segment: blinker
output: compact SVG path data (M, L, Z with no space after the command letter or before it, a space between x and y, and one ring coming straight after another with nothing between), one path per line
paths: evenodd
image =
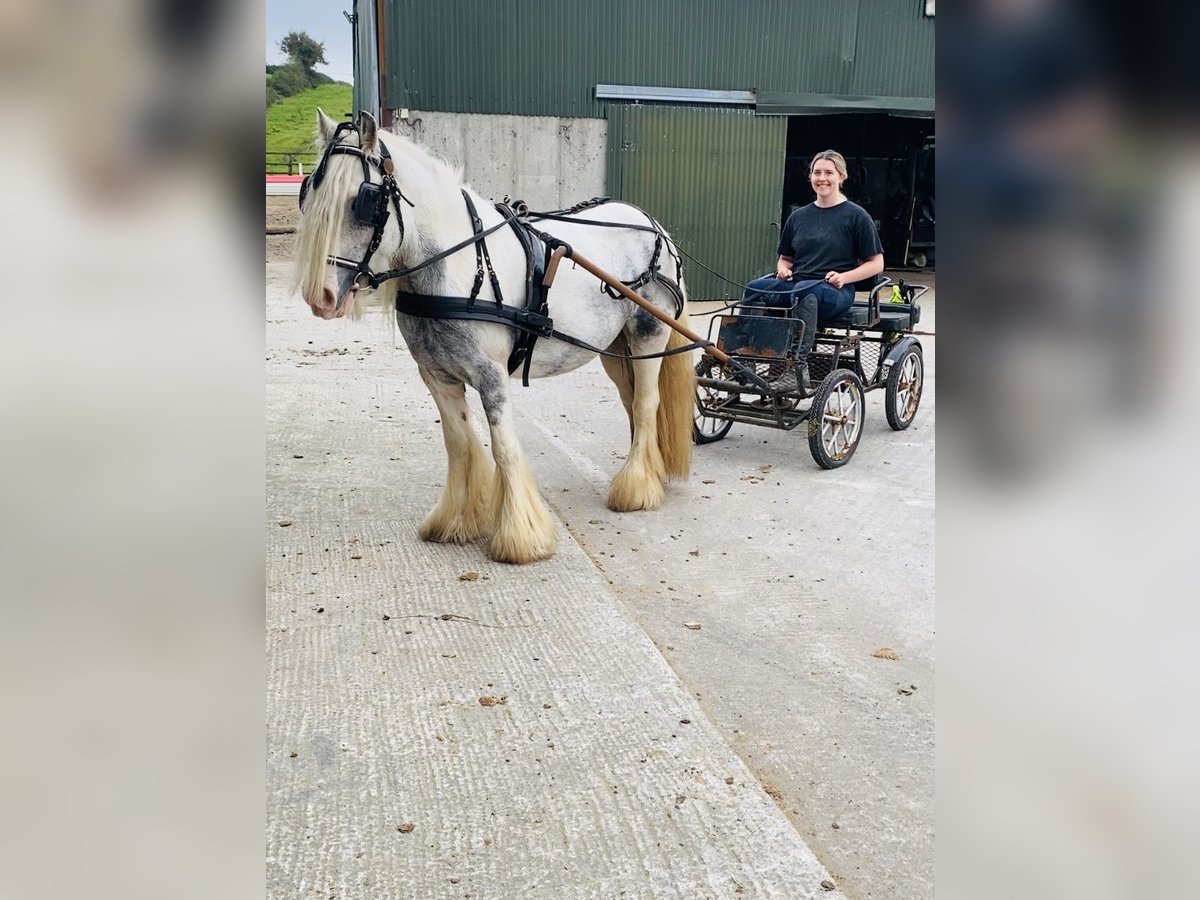
M380 216L381 206L386 214L386 199L380 185L372 182L364 182L360 187L352 206L352 211L356 222L362 225L374 225Z

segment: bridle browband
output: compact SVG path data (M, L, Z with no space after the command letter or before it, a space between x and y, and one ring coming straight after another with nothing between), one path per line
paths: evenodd
M377 288L383 281L400 275L392 272L377 274L370 268L370 260L380 245L389 216L389 200L396 213L401 245L403 243L405 227L399 203L402 199L411 207L415 206L400 190L394 176L394 163L383 140L378 140L379 157L371 157L359 146L341 143L350 132L360 134L358 127L352 121L339 124L312 173L302 180L299 197L299 205L302 213L309 193L318 189L326 176L330 158L337 153L358 156L362 167L363 179L351 207L355 223L373 228L372 238L362 259L357 261L339 256L328 256L327 262L338 267L353 269L355 273L355 283L363 287ZM381 172L381 183L372 182L371 167Z

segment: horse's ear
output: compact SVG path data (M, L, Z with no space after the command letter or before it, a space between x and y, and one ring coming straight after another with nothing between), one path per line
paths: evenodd
M365 110L360 112L358 126L360 134L361 145L364 150L369 152L375 148L377 140L377 123L373 116Z
M320 107L316 107L316 112L318 137L321 145L326 145L333 137L336 131L337 126L335 122L326 115Z

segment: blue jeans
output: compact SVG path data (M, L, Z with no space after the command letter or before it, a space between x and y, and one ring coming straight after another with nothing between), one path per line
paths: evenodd
M807 293L816 295L818 321L834 318L850 308L854 299L854 290L852 284L839 289L823 279L807 279L796 281L779 280L772 274L751 281L746 287L743 299L744 305L762 307L791 308Z
M850 308L854 300L853 284L838 288L823 279L806 279L791 281L777 279L773 274L753 280L747 285L743 300L743 306L754 307L787 308L792 310L791 316L804 321L804 330L798 350L798 357L802 358L811 351L819 322L836 317Z

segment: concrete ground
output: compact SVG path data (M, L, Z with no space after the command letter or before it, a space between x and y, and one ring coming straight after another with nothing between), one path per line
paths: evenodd
M919 898L933 895L933 338L926 335L927 389L913 428L894 434L884 420L882 392L871 393L863 443L848 467L825 473L812 462L803 434L737 425L723 442L697 447L693 477L671 487L661 511L620 515L605 509L604 495L628 444L625 412L598 364L515 391L523 441L542 491L560 521L560 550L554 560L519 568L491 563L482 546L423 545L414 534L443 479L444 456L436 410L401 342L384 321L320 322L286 291L287 264L268 262L268 878L272 897L782 897ZM930 296L921 330L933 331Z

